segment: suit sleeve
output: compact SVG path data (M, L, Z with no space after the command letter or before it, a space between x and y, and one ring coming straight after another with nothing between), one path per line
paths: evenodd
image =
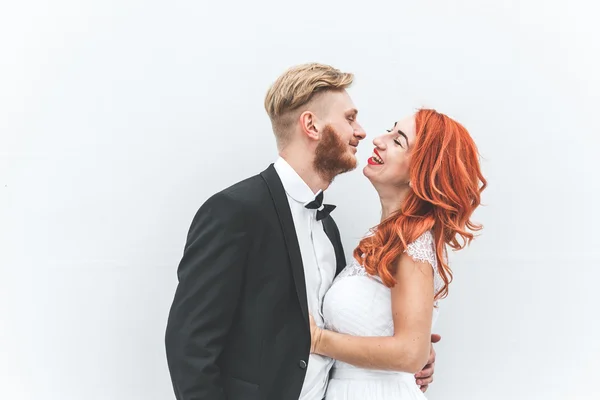
M183 255L178 268L178 284L169 315L165 338L167 360L175 393L177 400L226 400L221 381L221 371L216 363L226 344L226 340L239 301L249 244L249 235L245 228L245 218L248 214L241 209L239 202L221 193L210 198L198 211L190 227Z

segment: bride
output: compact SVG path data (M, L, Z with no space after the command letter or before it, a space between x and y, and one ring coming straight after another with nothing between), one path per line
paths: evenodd
M430 352L432 327L437 317L439 301L447 295L452 276L446 256L446 246L459 251L474 238L473 232L482 228L469 219L480 203L480 195L487 183L481 172L476 145L465 128L450 118L433 110L421 109L416 114L397 122L391 130L374 140L375 150L363 172L379 193L382 210L381 221L368 236L362 239L354 251L354 260L337 277L325 297L323 305L324 326L317 326L311 317L312 353L330 357L336 360L331 373L326 396L327 400L343 400L423 399L424 395L413 377L426 363Z

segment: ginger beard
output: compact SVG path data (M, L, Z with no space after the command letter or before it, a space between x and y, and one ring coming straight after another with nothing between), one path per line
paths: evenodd
M323 130L322 137L317 146L315 153L315 157L313 165L317 173L328 182L332 182L335 176L355 169L357 165L356 158L349 150L350 143L344 143L331 125L326 125Z

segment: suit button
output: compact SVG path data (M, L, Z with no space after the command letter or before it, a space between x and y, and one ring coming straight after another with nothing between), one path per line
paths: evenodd
M307 364L306 361L302 360L299 361L299 366L301 369L305 369L307 368Z

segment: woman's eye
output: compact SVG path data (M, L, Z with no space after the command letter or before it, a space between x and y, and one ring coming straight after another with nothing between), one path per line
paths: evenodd
M394 142L401 147L404 148L404 147L400 142L398 139L394 139Z

